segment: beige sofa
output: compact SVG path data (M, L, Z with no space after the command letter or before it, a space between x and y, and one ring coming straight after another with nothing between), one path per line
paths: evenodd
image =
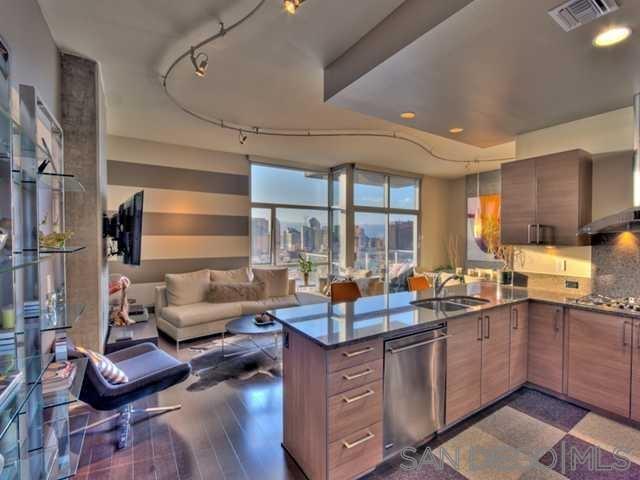
M178 349L180 342L214 334L224 332L228 322L244 315L252 315L273 309L300 305L295 294L295 281L289 280L287 269L240 269L231 271L202 270L185 274L166 275L164 285L156 287L155 296L155 314L158 328L163 332L176 341ZM265 286L263 298L246 300L220 301L208 297L212 283L240 285L235 291L241 290L244 283L260 281Z

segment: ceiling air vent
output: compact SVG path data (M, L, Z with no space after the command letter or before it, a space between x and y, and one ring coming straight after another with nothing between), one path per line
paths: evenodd
M586 24L596 19L619 9L619 6L616 0L570 0L549 11L549 15L567 32Z

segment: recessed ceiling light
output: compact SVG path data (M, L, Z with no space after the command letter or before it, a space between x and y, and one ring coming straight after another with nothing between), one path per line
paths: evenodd
M408 111L406 112L401 113L401 118L406 119L414 119L416 116L415 112Z
M451 128L449 131L450 133L455 134L461 133L465 130L463 128L455 127L456 128Z
M283 3L283 7L286 12L292 15L295 15L298 9L305 0L284 0Z
M631 29L627 27L611 27L598 34L593 41L593 44L597 47L607 47L615 45L627 39L631 34Z

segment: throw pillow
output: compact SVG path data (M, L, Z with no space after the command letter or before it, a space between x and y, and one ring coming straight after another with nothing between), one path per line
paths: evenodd
M241 269L229 270L210 270L210 281L218 283L225 283L232 284L247 283L251 281L248 268L239 268Z
M252 271L256 281L261 282L265 284L265 293L268 298L289 296L289 291L288 268L276 268L272 269L260 268L254 268Z
M166 274L165 277L167 297L168 304L176 306L187 305L206 301L206 297L209 289L209 270L201 270L195 272L180 274Z
M265 284L261 282L229 283L225 283L211 282L209 293L207 298L210 303L225 303L245 301L256 301L266 299L265 290Z
M123 384L128 382L129 380L126 374L110 360L103 355L83 347L76 346L75 350L89 358L91 362L105 379L110 383L115 384Z

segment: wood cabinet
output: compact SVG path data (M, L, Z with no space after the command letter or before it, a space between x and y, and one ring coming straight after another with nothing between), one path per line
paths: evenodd
M529 306L528 319L528 381L537 385L559 393L563 392L564 337L563 333L564 329L563 307L535 302L531 302Z
M289 328L284 327L283 366L283 412L284 420L283 445L296 460L308 478L317 479L342 480L357 478L372 470L382 461L383 421L383 339L360 342L344 347L327 350Z
M588 236L576 236L578 229L591 221L592 164L591 155L581 149L564 152L503 164L501 168L502 183L501 230L502 244L546 244L566 246L584 245L589 243Z
M451 424L464 417L507 392L509 387L509 309L505 307L486 311L451 320L448 324L447 367L446 408L446 423Z
M628 417L630 413L631 377L631 361L633 337L633 323L630 318L575 309L568 309L568 339L567 394L572 398L617 414Z
M634 321L633 336L632 373L631 400L631 418L636 421L640 422L640 320Z
M528 311L529 305L527 301L513 306L510 309L511 322L510 339L509 383L509 388L513 389L523 384L527 381L528 346Z
M481 401L483 405L489 404L509 390L509 366L510 344L510 309L506 307L493 309L483 313L483 321L482 362Z
M447 347L446 408L446 423L451 424L481 407L481 397L483 318L481 314L474 314L452 320L448 324L448 332L449 336Z

